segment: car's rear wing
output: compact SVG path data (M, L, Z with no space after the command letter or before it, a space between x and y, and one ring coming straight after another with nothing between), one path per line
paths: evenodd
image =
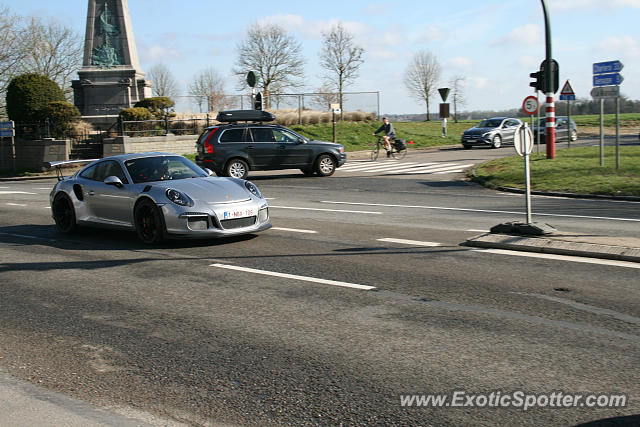
M58 161L48 162L49 168L55 167L56 171L56 176L59 182L64 179L62 171L62 167L67 165L80 164L84 164L93 162L100 159L88 159L84 160L76 160Z
M260 110L230 110L226 111L220 111L215 119L220 122L226 122L228 123L241 121L250 122L268 122L273 121L276 119L275 115L266 111Z

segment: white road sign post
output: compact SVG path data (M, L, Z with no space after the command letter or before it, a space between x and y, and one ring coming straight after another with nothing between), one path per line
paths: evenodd
M529 225L532 223L531 196L530 164L529 158L533 147L533 136L531 130L525 122L524 124L519 126L514 135L514 148L518 155L524 157L525 179L526 205L526 224Z

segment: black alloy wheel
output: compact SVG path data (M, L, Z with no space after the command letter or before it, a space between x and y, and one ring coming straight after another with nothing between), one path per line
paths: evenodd
M72 203L68 196L64 194L60 194L55 197L52 208L54 220L57 228L61 233L68 234L74 232L77 228L75 211Z
M142 200L137 205L134 212L135 227L137 235L142 242L146 244L156 244L162 241L164 236L164 224L162 219L162 215L158 207L150 200Z

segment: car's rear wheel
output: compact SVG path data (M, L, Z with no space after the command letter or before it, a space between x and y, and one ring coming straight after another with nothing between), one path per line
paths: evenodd
M331 155L323 154L316 159L315 169L318 174L319 175L324 177L333 175L336 169L337 165L335 160Z
M491 147L495 149L497 149L501 147L502 145L502 139L500 135L495 135L492 140L492 144Z
M225 175L229 177L244 179L248 176L249 169L248 165L244 160L238 159L231 159L227 164L225 168Z
M55 197L52 208L54 220L57 228L59 231L65 234L69 234L73 232L77 229L76 217L74 208L72 202L66 194L60 194Z
M138 236L141 241L146 244L156 244L162 241L164 234L164 224L162 214L156 204L150 200L142 200L137 205L134 212L135 228Z

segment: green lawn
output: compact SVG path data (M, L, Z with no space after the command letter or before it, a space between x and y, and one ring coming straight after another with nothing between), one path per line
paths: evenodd
M414 144L408 147L414 148L444 145L459 144L462 131L475 125L478 121L461 121L457 124L450 120L447 126L447 138L442 137L441 121L417 122L393 122L398 137L408 141L413 140ZM375 138L371 134L380 126L382 122L339 122L336 127L337 141L345 147L346 151L356 151L366 149L369 144L375 142ZM332 141L333 137L333 129L331 123L310 125L293 125L289 127L299 133L312 139Z
M640 196L640 146L621 146L620 151L620 169L616 171L615 166L615 147L605 147L605 167L600 167L599 147L584 147L558 150L556 159L549 160L543 155L531 155L531 181L533 190L585 194ZM475 168L479 181L492 188L505 187L524 188L524 163L522 157L516 156L494 160L483 164Z

